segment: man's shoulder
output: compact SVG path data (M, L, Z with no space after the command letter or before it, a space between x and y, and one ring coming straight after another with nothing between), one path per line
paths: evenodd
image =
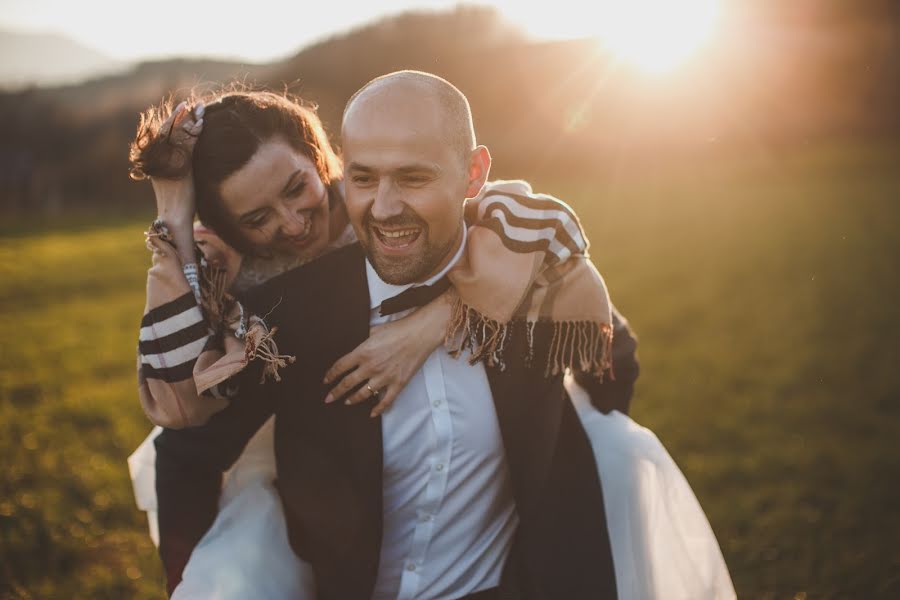
M241 299L253 312L289 299L295 301L327 297L329 290L335 290L341 282L341 278L351 276L354 268L360 268L364 256L361 246L357 242L332 251L305 264L280 274L249 290L242 295Z

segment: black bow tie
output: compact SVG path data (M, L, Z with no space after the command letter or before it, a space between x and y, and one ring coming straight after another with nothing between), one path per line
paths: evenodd
M383 301L380 306L380 316L386 316L404 311L409 309L423 306L439 296L447 290L451 284L446 274L433 284L412 287L397 295Z

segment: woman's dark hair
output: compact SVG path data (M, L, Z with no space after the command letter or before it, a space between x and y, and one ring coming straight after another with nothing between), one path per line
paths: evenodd
M242 253L253 253L253 249L226 213L221 197L221 184L232 174L248 163L263 142L280 136L293 147L311 160L324 184L330 188L341 177L342 166L313 107L293 96L265 91L228 91L200 99L206 105L203 129L194 147L192 156L187 156L184 149L169 144L165 136L159 134L161 125L171 115L173 108L171 99L142 113L136 137L130 146L131 177L138 180L147 177L179 178L186 175L189 168L193 171L198 216L203 223L212 229L227 243Z

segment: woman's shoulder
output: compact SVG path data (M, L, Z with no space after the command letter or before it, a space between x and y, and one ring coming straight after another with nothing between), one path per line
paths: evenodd
M335 249L313 260L272 276L239 294L239 298L250 306L265 304L270 301L304 296L303 292L321 286L327 286L334 281L334 277L343 277L352 262L364 256L360 245L355 242Z

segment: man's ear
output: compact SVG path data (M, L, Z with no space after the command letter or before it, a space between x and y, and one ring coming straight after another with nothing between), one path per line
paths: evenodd
M480 144L471 152L467 168L468 184L466 191L466 198L475 198L480 192L488 177L492 160L488 148Z

